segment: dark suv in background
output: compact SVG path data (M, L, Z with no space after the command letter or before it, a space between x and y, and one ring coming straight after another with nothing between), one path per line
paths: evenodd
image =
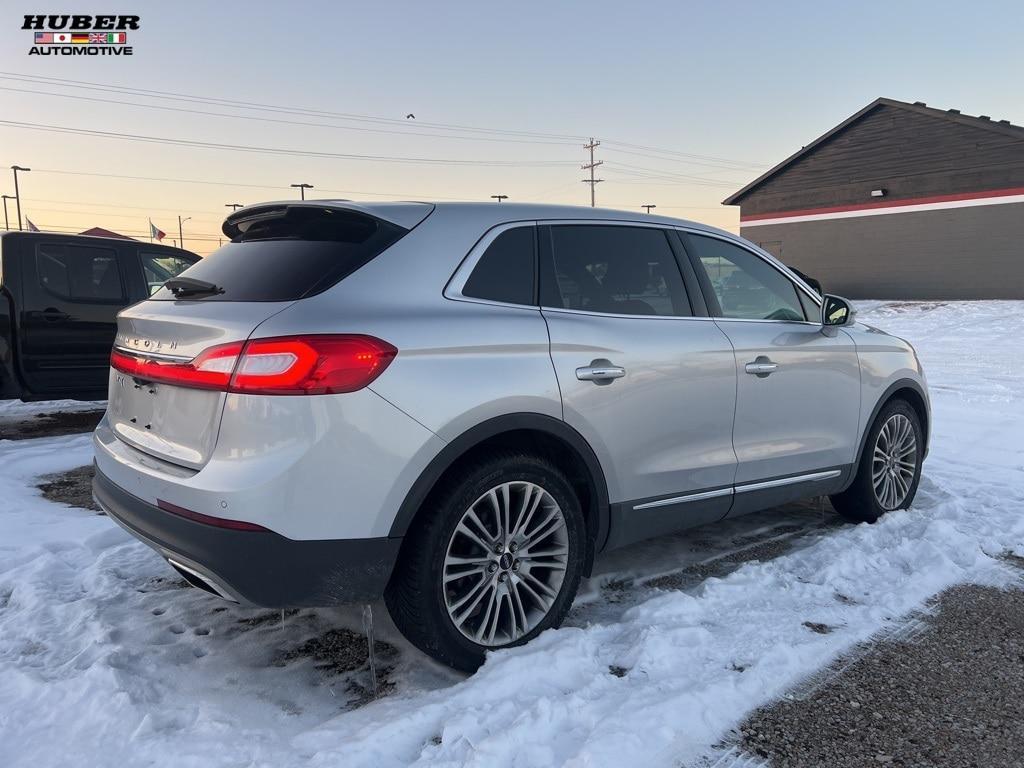
M184 250L140 241L40 232L7 232L0 235L0 399L40 400L62 398L89 400L106 398L110 355L116 331L116 314L123 308L149 297L166 281L198 261L200 256Z

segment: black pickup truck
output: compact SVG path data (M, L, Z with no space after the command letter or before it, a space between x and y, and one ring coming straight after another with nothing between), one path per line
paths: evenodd
M196 262L200 257L185 250L140 241L40 232L7 232L0 235L0 400L18 398L25 401L64 398L85 400L106 399L110 352L116 332L117 311L149 296L165 282Z

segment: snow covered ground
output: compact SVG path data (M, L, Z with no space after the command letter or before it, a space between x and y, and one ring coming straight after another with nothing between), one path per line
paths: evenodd
M371 675L365 665L348 672L323 668L302 646L334 627L362 628L360 609L277 613L243 609L185 588L159 558L101 515L45 501L35 487L38 477L90 462L88 435L0 442L0 765L11 766L93 765L260 766L548 765L599 766L692 764L716 755L715 746L750 710L779 696L851 647L893 626L941 589L958 582L1002 584L1013 578L998 558L1005 552L1024 553L1024 302L922 303L862 303L860 319L913 341L929 376L935 414L931 451L915 506L871 526L842 525L810 503L626 549L608 558L583 592L566 627L547 633L525 648L495 654L469 679L434 665L395 636L380 605L373 610L378 636L398 649L381 648L377 672L388 694L366 704ZM729 569L707 567L750 542L773 552ZM832 626L829 634L814 633L803 622ZM3 406L7 418L22 406Z

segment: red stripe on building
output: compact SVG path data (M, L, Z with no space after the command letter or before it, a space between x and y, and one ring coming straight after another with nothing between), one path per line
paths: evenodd
M825 207L741 216L740 222L811 215L889 208L917 205L980 199L994 198L1024 194L1024 187L965 193L940 195L925 197L863 203L841 206Z

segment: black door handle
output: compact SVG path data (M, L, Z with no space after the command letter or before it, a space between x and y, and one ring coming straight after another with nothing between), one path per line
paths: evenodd
M49 322L55 322L69 319L70 315L52 307L44 310L40 313L43 319Z

